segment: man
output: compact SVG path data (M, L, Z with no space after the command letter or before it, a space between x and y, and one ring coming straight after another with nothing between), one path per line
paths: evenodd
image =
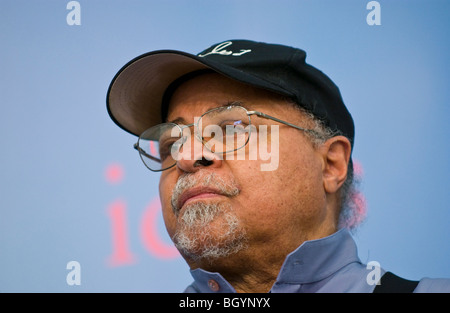
M171 238L191 269L194 282L187 288L187 292L421 292L450 291L450 279L423 279L419 282L406 281L380 268L381 281L371 279L372 272L358 259L355 244L348 229L357 226L350 223L357 213L352 202L353 163L351 157L354 140L354 123L334 83L324 74L305 62L306 52L291 47L241 40L230 40L212 46L196 56L178 51L157 51L142 55L126 64L113 79L107 95L108 113L122 129L140 137L135 146L146 166L153 171L161 171L159 190L165 224Z

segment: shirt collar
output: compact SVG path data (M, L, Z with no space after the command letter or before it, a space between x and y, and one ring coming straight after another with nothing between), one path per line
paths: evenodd
M342 229L337 232L329 236L314 240L306 241L299 246L296 250L288 254L282 266L275 284L303 284L316 282L328 277L336 272L343 267L351 263L360 261L357 255L357 250L355 242L347 229ZM209 272L202 269L191 270L191 274L195 281L193 285L198 291L203 292L219 291L220 292L235 292L234 288L218 273ZM211 286L211 282L216 283L221 287L217 290L212 290Z
M294 283L301 284L319 281L335 273L343 267L351 263L360 261L357 255L357 250L355 242L347 229L342 229L337 232L329 236L314 240L306 241L287 256L278 276L277 283Z

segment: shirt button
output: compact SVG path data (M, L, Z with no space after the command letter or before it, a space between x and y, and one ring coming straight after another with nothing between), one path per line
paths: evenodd
M214 280L212 279L211 278L208 282L208 286L212 291L217 292L220 288L219 284Z

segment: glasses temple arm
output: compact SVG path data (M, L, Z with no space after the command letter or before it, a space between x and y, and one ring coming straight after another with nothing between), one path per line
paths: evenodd
M273 120L278 122L306 132L312 133L318 136L322 137L319 133L311 129L306 129L296 125L290 123L279 119L275 117L268 115L258 111L248 111L248 114L251 115L257 115L261 117Z
M144 155L150 159L157 162L161 163L161 160L152 156L148 154L142 149L139 147L137 143L136 142L133 146L135 150L136 149L140 153Z

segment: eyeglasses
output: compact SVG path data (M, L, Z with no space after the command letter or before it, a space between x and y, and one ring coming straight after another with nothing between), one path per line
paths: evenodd
M184 144L190 145L189 139L191 138L190 127L194 126L194 137L200 142L211 152L215 154L224 154L238 150L246 146L250 139L251 134L256 132L256 128L251 122L251 115L256 115L263 118L270 119L316 136L321 136L316 131L303 128L271 116L258 111L249 111L245 108L239 105L229 105L212 109L200 116L196 123L185 125L181 125L174 123L165 123L154 126L144 131L134 145L134 148L138 151L143 162L148 169L155 172L164 171L174 166L179 159L183 149Z

